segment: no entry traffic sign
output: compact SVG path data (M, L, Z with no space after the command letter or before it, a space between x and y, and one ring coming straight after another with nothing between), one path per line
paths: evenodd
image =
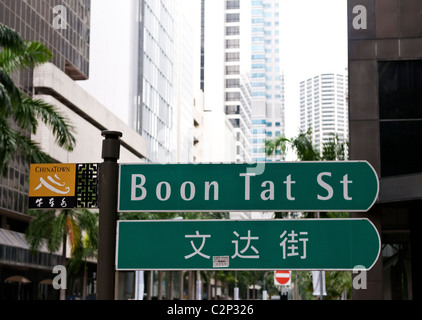
M274 284L277 285L290 285L291 283L291 271L279 270L274 272Z

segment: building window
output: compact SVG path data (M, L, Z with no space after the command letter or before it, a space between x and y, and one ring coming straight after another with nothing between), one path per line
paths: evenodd
M422 162L420 158L420 150L422 150L422 60L413 60L411 61L387 61L378 63L379 89L380 145L381 169L381 176L385 177L390 176L418 173L422 172ZM396 165L400 162L400 166Z
M226 53L226 62L228 62L239 61L240 59L240 53L238 52L230 52Z
M240 93L238 92L227 92L226 95L226 101L235 101L240 100Z
M226 79L226 88L239 88L240 86L240 79Z
M240 30L239 26L229 26L227 27L226 28L226 35L238 35L240 34Z
M237 66L226 66L226 75L236 75L240 74L240 66L236 65Z
M232 1L227 1L226 4L226 9L238 9L240 8L239 4L239 0L230 0Z
M230 40L226 40L226 49L228 49L239 48L240 46L240 40L238 39L228 39Z
M231 22L239 22L240 20L240 14L238 13L228 13L230 14L226 14L226 22L230 23Z
M225 108L226 114L240 114L240 106L236 105L237 106L226 106Z

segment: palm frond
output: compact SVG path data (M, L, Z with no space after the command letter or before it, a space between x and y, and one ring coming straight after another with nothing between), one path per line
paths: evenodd
M59 250L61 245L65 246L66 244L67 243L63 243L63 238L66 232L66 214L58 214L50 223L50 231L48 241L48 247L50 252L55 252Z
M15 153L17 146L16 132L11 129L6 118L0 117L0 172L3 176L7 176L8 169L7 162L12 158Z
M25 97L22 101L23 108L33 110L36 116L40 118L51 130L56 139L56 143L68 151L72 151L76 142L76 140L73 134L76 132L75 128L71 125L69 119L62 115L60 113L55 107L39 99L34 99Z
M7 48L14 51L20 51L24 50L24 45L25 43L23 39L18 32L17 32L13 29L3 24L0 24L0 47Z
M23 51L16 52L7 48L3 49L0 53L0 66L9 74L15 71L19 70L23 70L29 68L33 68L47 62L52 59L52 54L46 46L39 42L34 42L30 41L25 43Z
M21 95L19 89L15 85L7 72L0 66L0 93L3 97L0 97L0 114L7 117L11 113L13 105L14 106L19 109L21 102Z
M50 156L41 150L40 145L32 140L26 136L18 132L15 132L16 150L20 152L32 163L51 163L52 160Z
M266 139L265 142L265 154L269 156L273 154L275 150L275 144L273 139Z
M302 161L313 161L320 160L320 155L318 150L316 150L312 142L311 131L310 129L306 132L300 132L300 133L297 137L292 139L291 143L296 152L298 159Z
M72 257L74 253L76 248L82 247L81 231L79 227L72 214L68 213L66 216L66 230L71 248L71 255Z
M34 218L29 225L25 232L24 236L26 240L30 246L31 251L34 252L38 251L44 240L50 238L51 229L52 223L56 217L55 216L55 211L32 211L31 214Z
M12 104L12 115L15 122L17 126L23 130L30 132L35 134L38 126L38 121L35 113L31 105L27 103L23 103L22 99L19 105Z
M85 209L84 209L79 213L77 214L78 218L79 226L81 230L85 230L87 236L89 240L89 245L94 247L97 248L98 246L98 214Z
M11 110L12 104L9 96L7 90L0 80L0 114L5 115Z
M18 131L25 131L35 134L40 120L44 122L51 130L58 145L68 151L72 151L76 142L74 135L75 129L67 118L60 114L55 107L44 102L26 97L16 86L10 76L11 72L37 66L46 62L52 58L52 54L46 46L38 42L25 42L16 31L0 23L0 145L0 169L3 174L7 170L8 162L14 152L21 152L29 161L37 163L44 162L51 162L50 157L41 150L39 145ZM17 131L6 124L10 121L14 121L18 127Z

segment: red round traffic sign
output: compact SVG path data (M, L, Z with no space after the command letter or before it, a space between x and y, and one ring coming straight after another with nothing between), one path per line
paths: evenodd
M285 285L288 283L289 283L291 277L291 273L290 271L286 271L282 270L284 271L275 271L275 275L274 275L276 284Z

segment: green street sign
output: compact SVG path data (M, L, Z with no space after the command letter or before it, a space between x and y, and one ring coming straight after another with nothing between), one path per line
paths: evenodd
M285 220L193 220L119 221L117 231L116 270L292 270L368 270L374 265L380 253L380 237L374 225L367 219L299 219Z
M379 187L378 177L370 164L365 161L351 161L349 162L282 162L247 164L120 164L118 211L125 212L161 212L208 211L212 212L231 211L307 211L311 212L324 211L368 211L377 199Z

